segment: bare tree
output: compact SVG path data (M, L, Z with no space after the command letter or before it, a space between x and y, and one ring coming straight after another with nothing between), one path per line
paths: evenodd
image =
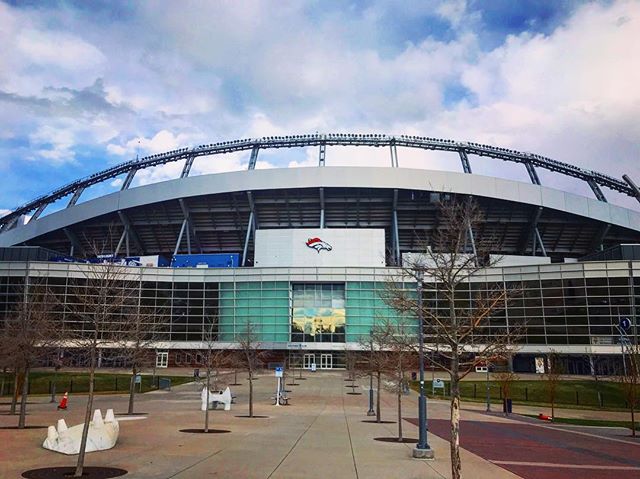
M439 228L433 232L422 253L411 258L403 258L403 267L399 269L399 276L388 281L383 299L400 313L408 313L424 320L425 348L428 352L437 349L433 362L449 374L451 390L450 415L450 447L452 478L457 479L461 477L460 442L460 381L486 358L506 357L516 338L512 323L508 328L500 316L510 298L519 293L519 289L507 285L501 280L483 280L484 268L494 266L496 262L489 254L500 249L497 242L479 234L484 219L478 206L473 200L452 200L440 205ZM417 295L422 295L420 302Z
M59 326L51 312L53 299L44 282L27 278L24 285L19 291L20 300L16 303L14 311L5 319L2 335L2 344L12 356L15 370L20 371L21 381L16 381L16 389L13 396L17 398L18 390L21 384L21 395L18 425L20 429L25 428L26 418L27 400L29 389L29 376L32 368L49 353L49 348L56 343Z
M511 387L513 383L519 379L518 375L511 371L502 371L493 375L500 385L503 399L505 402L511 399ZM505 415L509 414L509 409L505 406Z
M232 364L231 358L226 350L216 348L218 338L217 325L217 317L209 315L206 319L206 327L203 336L203 342L204 350L202 363L205 367L206 375L206 405L204 417L204 432L209 433L209 398L212 378L214 383L214 389L218 389L218 381L220 377L220 370L228 365Z
M625 369L623 374L619 378L625 397L628 406L630 411L631 421L632 437L636 437L636 425L635 412L640 402L640 345L629 342L624 343L625 352L624 350L623 360L625 363Z
M390 330L380 326L373 326L369 335L365 335L361 336L359 341L361 349L366 352L363 357L362 367L363 373L375 376L376 382L376 423L382 422L381 413L381 398L380 393L382 382L382 376L393 370L394 366L389 349L390 339L392 333Z
M136 378L143 369L155 366L155 357L152 352L162 332L162 318L155 307L146 306L141 304L141 297L137 294L131 294L126 301L126 309L129 313L117 346L121 357L131 370L131 376L129 388L129 398L127 414L130 415L134 413L135 392ZM140 275L135 282L129 281L135 292L140 291L139 283L142 279Z
M550 354L547 357L547 364L545 376L545 389L548 401L551 405L551 418L555 418L555 405L557 398L558 387L563 371L562 364L558 353L552 350Z
M128 319L137 315L140 282L138 274L131 274L128 268L110 263L84 265L79 269L82 276L76 279L71 292L63 303L68 319L65 323L64 333L69 343L86 355L86 361L89 371L89 390L79 453L74 477L81 477L83 473L87 439L93 407L95 372L102 349L118 348L122 338L131 337L131 329L135 329L140 323Z
M253 417L253 382L255 378L255 373L259 363L260 355L259 350L260 346L254 326L247 320L244 330L237 335L236 339L240 354L238 358L243 366L247 371L249 376L249 417Z

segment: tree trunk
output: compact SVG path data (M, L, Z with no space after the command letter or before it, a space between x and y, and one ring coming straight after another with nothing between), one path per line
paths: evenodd
M381 378L381 374L379 370L376 374L377 374L377 378L376 405L376 422L379 423L381 422L380 394Z
M137 370L136 366L133 366L132 371L132 379L131 377L129 396L128 410L127 414L129 415L133 414L134 410L135 385L135 381L137 374Z
M87 439L91 419L94 395L94 384L96 361L96 350L97 346L95 342L91 345L90 360L89 392L85 414L85 418L77 462L74 477L82 477L83 473Z
M211 372L210 368L207 368L206 394L206 400L205 417L204 432L208 434L209 428L209 404L210 384L210 380Z
M398 415L397 419L398 423L398 442L402 442L403 438L402 423L402 380L402 375L398 381L397 396L397 411Z
M249 417L253 418L253 374L252 370L249 370Z
M14 371L14 379L13 392L11 406L10 410L10 414L14 415L16 414L16 410L18 393L18 386L19 382L18 378L19 374L17 368Z
M461 479L461 463L460 456L459 433L460 411L460 402L459 381L457 377L453 376L451 378L451 417L450 422L451 430L450 447L451 463L452 479Z
M20 408L20 412L18 426L19 429L24 429L26 420L26 412L28 392L29 368L28 364L25 368L24 379L22 387L22 391Z

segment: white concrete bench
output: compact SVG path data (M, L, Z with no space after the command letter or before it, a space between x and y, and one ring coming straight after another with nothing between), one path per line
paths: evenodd
M227 411L231 410L231 406L233 398L230 390L228 386L224 391L214 391L216 392L209 391L208 404L207 403L207 390L206 386L202 389L201 396L201 410L204 411L212 405L216 407L218 403L224 404L224 410Z

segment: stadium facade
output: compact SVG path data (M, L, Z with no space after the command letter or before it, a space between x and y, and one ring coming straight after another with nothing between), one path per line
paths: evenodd
M344 367L346 349L354 348L379 319L399 317L380 297L386 281L395 275L407 255L419 253L443 224L439 203L473 196L485 218L478 231L469 232L468 250L474 250L474 237L490 236L499 240L494 254L502 259L469 283L469 294L496 284L519 284L525 292L495 319L496 329L526 320L526 330L515 350L514 367L517 371L534 371L535 359L555 350L566 357L567 372L587 373L594 367L610 373L620 361L622 343L636 340L637 306L640 302L640 252L640 212L608 203L604 187L640 200L640 191L627 175L621 180L535 155L473 143L419 137L339 134L290 136L234 141L183 149L128 162L67 185L22 206L0 220L0 247L7 248L0 264L0 307L5 315L19 298L15 292L27 278L43 278L63 301L72 301L90 265L74 260L98 252L137 265L124 267L140 282L140 305L163 317L164 334L156 349L158 365L197 365L208 318L216 317L216 340L220 347L231 347L249 323L257 333L262 348L273 351L274 358L292 354L304 364L326 368ZM328 146L388 147L390 167L329 167L324 164ZM255 170L260 149L318 147L318 167ZM398 148L448 151L458 156L463 172L400 168ZM201 156L215 162L216 155L245 150L251 151L247 170L189 177L193 162ZM532 183L472 174L473 155L523 164ZM542 186L537 171L542 168L586 182L594 193L594 199ZM131 188L131 182L139 170L175 161L185 162L179 179ZM121 191L80 202L81 195L88 187L121 177ZM46 207L68 196L66 207L43 216ZM632 326L621 331L619 324L626 317ZM415 319L402 317L409 327L415 327ZM427 283L427 295L436 293ZM163 266L163 256L173 265Z

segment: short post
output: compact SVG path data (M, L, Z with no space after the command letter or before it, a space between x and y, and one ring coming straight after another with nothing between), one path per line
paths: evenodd
M525 401L528 401L528 387L525 387Z
M477 385L475 382L473 385L473 398L476 399L477 397Z
M490 392L489 375L489 364L487 360L486 365L486 412L490 412L491 410Z
M73 378L71 378L70 381L69 393L72 393L73 391Z
M575 392L576 401L576 405L579 405L579 393L577 389Z

